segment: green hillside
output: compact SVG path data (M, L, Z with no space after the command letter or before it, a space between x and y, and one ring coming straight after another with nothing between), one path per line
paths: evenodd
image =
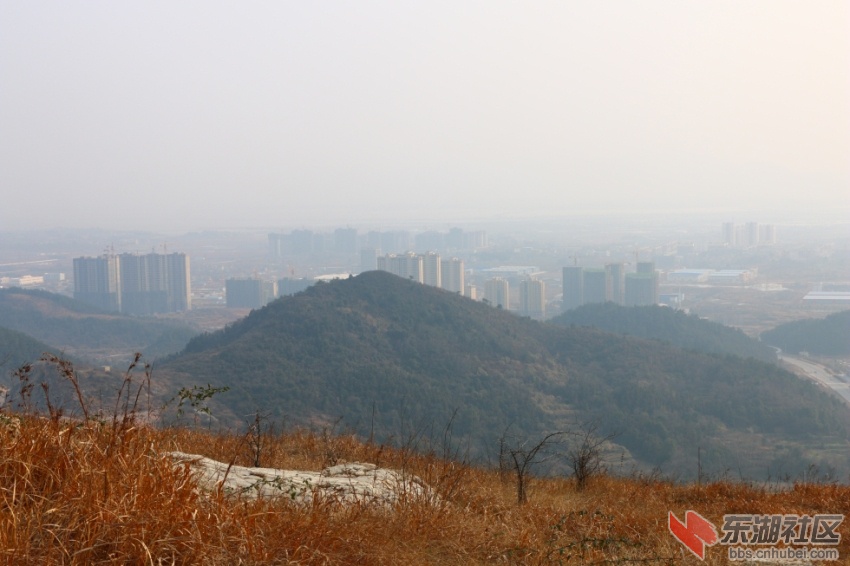
M179 351L196 332L188 327L173 322L148 318L137 318L111 313L106 313L86 304L64 296L44 291L10 288L0 290L0 323L5 327L28 335L70 355L91 360L119 362L114 356L118 354L129 359L137 351L144 352L147 359L152 359Z
M700 447L704 469L733 467L741 473L760 477L787 451L798 450L802 460L827 459L829 464L850 471L846 457L850 414L844 405L813 386L774 365L751 359L688 352L667 344L616 335L589 328L564 328L527 319L435 288L424 286L381 272L368 272L355 278L316 285L302 293L273 302L223 330L193 338L181 355L162 361L156 375L174 384L228 386L232 390L218 397L220 416L226 412L242 423L258 410L289 422L328 424L343 416L345 425L365 435L371 432L403 441L413 431L433 426L438 433L457 408L453 433L469 442L472 451L482 457L490 456L505 426L529 437L591 420L598 422L603 433L618 433L617 441L642 464L686 475L696 472L696 448ZM814 453L806 446L839 447L838 454Z
M751 338L739 330L667 307L655 306L624 307L610 302L584 305L553 318L549 322L563 326L587 326L613 333L663 341L688 350L719 354L728 354L770 362L776 361L776 355L773 349Z
M839 356L850 354L850 310L833 314L821 319L799 320L786 323L761 334L762 340L781 349L786 352L796 354L802 351L820 355Z

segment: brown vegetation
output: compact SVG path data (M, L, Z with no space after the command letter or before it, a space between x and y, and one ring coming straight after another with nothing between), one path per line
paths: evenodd
M689 508L719 525L725 513L764 514L850 514L850 486L833 484L758 485L725 481L682 485L652 477L616 478L600 472L587 475L580 483L575 478L535 478L524 472L521 505L517 501L517 486L512 475L453 460L448 444L441 454L414 452L412 440L405 448L394 448L344 435L298 429L276 433L267 428L260 413L244 435L189 428L149 426L151 415L139 410L150 386L150 367L137 368L137 354L108 417L86 405L73 366L57 358L46 355L76 392L81 414L69 417L51 403L48 388L43 387L49 414L38 414L30 401L34 389L27 366L15 372L22 385L17 413L0 408L0 562L10 564L589 564L664 564L697 563L667 531L668 511L682 517ZM195 453L232 464L312 471L344 461L369 462L422 478L439 497L402 496L393 505L342 504L330 498L314 497L309 504L297 504L288 498L254 500L202 488L187 465L176 464L167 453L174 451ZM215 389L182 390L180 400L199 410ZM725 550L717 547L708 551L707 564L726 564ZM838 549L845 556L850 548L846 535ZM531 447L537 453L549 438ZM143 379L133 369L143 369Z
M299 430L265 436L262 457L264 466L318 470L333 460L366 461L416 474L432 486L441 496L440 504L414 500L402 501L391 509L362 506L340 506L321 500L304 509L281 501L250 501L199 491L187 468L175 467L165 453L175 449L250 466L257 455L245 436L184 429L156 429L122 419L87 421L0 413L0 558L9 564L276 564L456 564L499 563L522 564L674 563L695 562L667 532L667 513L694 509L718 525L724 513L850 513L850 486L798 484L783 489L721 481L702 485L681 485L646 477L616 478L597 474L578 492L573 479L530 479L527 505L516 505L515 484L501 479L499 473L427 455L362 442L350 436L334 436ZM723 550L709 549L707 564L726 563ZM839 549L843 557L849 552L846 535Z

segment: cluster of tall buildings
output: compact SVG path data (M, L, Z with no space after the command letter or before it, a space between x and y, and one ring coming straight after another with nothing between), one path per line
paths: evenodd
M315 233L310 230L293 230L289 234L273 233L268 234L270 258L279 259L290 255L295 256L303 256L327 253L334 253L352 255L357 253L359 249L358 231L353 228L339 228L331 234Z
M73 259L74 279L74 298L105 310L134 315L145 315L190 310L191 304L190 260L184 253L161 254L153 253L143 255L125 253L121 254L106 254L100 257L81 257Z
M302 257L310 255L329 254L355 255L361 250L374 250L376 254L385 253L403 253L409 250L420 252L435 250L439 252L453 253L484 248L489 245L486 231L465 231L459 228L452 228L448 232L428 231L413 235L407 231L370 231L364 234L359 234L356 228L340 228L331 233L321 233L308 230L294 230L287 234L271 232L268 236L270 258L281 259L289 256Z
M477 286L465 285L465 276L464 261L455 257L444 259L435 252L420 254L412 252L401 254L387 254L377 258L377 269L389 272L400 277L455 292L474 300L479 299ZM519 303L516 309L511 309L510 294L510 284L508 278L496 277L488 279L483 285L484 298L490 305L507 310L515 310L519 315L539 319L546 318L546 287L542 280L527 276L519 282L518 297Z
M756 222L749 222L745 224L736 224L732 222L726 222L722 224L722 239L723 243L731 247L755 247L761 245L773 245L777 243L776 226L771 224L760 224Z
M611 302L627 306L651 305L658 303L658 276L653 262L637 262L635 272L626 273L624 265L620 263L607 264L602 268L585 268L581 266L563 267L562 282L563 288L562 303L564 312L585 304Z
M412 252L402 254L388 254L377 257L376 268L380 270L392 273L400 277L461 294L466 296L464 261L455 257L444 259L438 254L434 252L419 254Z
M275 281L262 279L257 277L242 277L225 279L225 300L227 308L249 308L253 309L262 307L279 297L290 296L305 290L319 281L344 278L350 275L346 273L321 276L314 278L282 278Z

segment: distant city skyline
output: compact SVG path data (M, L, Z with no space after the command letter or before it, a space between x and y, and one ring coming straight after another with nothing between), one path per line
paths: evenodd
M781 0L690 2L655 0L637 3L478 3L437 0L426 3L301 3L260 1L249 5L154 1L137 4L35 2L0 4L0 231L57 228L96 228L179 232L223 228L428 224L562 217L580 214L710 213L737 223L834 220L850 215L850 4L839 1L804 3Z

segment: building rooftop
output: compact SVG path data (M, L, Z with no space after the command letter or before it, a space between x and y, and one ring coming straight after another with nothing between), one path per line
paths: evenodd
M816 301L850 301L850 292L835 292L813 291L803 297L803 300Z

